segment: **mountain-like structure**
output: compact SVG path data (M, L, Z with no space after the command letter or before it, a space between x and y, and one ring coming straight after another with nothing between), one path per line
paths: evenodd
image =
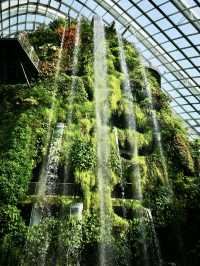
M50 23L48 27L40 27L35 32L27 33L27 37L34 48L40 60L40 75L37 80L29 80L30 86L24 84L0 85L0 248L0 265L5 266L52 266L95 266L125 265L146 266L198 266L200 262L200 238L197 234L200 220L200 199L199 182L200 160L199 156L200 141L190 141L182 122L172 111L169 106L170 100L161 90L161 77L156 70L146 66L135 47L116 32L114 23L109 27L104 27L100 18L94 18L92 22L82 19L77 21L60 19Z

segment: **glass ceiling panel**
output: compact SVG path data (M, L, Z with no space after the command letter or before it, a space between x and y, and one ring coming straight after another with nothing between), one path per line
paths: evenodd
M133 42L148 63L158 69L162 76L162 88L172 98L172 105L176 113L180 114L190 128L190 131L193 136L200 134L200 31L200 2L195 0L2 0L0 3L0 28L4 36L14 36L17 32L27 30L33 30L42 23L48 24L50 21L59 16L67 16L69 11L71 16L76 18L80 14L91 19L94 14L102 16L106 24L111 24L114 19L116 22L116 28L122 33L126 30L124 37Z

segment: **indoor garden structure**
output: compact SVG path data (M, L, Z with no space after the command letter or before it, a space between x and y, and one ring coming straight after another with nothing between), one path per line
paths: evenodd
M200 199L199 182L200 160L200 141L190 139L181 119L176 116L170 107L170 99L161 89L161 77L157 71L147 66L135 47L117 32L114 21L110 26L105 26L100 17L96 16L90 21L80 16L76 19L58 19L29 33L24 33L39 58L39 77L28 80L28 84L0 84L0 252L0 266L44 266L76 266L110 266L114 265L127 266L200 266L200 237L198 233L200 220Z

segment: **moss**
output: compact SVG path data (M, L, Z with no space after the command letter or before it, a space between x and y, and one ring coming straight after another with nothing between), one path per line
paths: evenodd
M76 170L75 175L75 179L77 183L80 183L83 191L84 202L84 206L85 210L89 210L90 208L91 191L94 190L95 184L95 176L93 172L91 171L81 171Z
M160 154L155 154L148 157L146 157L146 163L148 175L147 173L148 183L147 181L148 185L155 182L155 181L160 184L165 184L165 172L163 168L163 164L160 157Z
M93 140L87 137L79 136L76 137L78 138L75 138L71 148L70 156L73 169L80 170L85 170L94 169L96 163L95 150L94 144Z
M147 113L144 112L141 107L137 104L135 104L134 107L135 118L136 120L137 129L139 132L143 132L148 129L149 129L149 118L147 114Z
M122 97L121 88L121 82L120 78L115 76L116 75L109 75L108 78L109 82L110 96L110 105L111 111L116 111L118 108L118 104L120 101Z
M132 199L122 200L124 199L116 199L112 200L113 207L114 206L120 206L134 209L138 209L142 208L142 204L141 201Z
M73 196L53 195L48 195L44 197L43 196L33 195L29 195L31 196L26 196L21 202L20 200L20 204L23 206L31 204L35 204L36 202L40 206L48 205L48 206L52 205L56 205L65 207L69 206L73 203L80 202L81 198L76 196L77 197Z
M147 132L143 134L138 132L137 134L137 138L138 148L141 149L146 149L144 148L148 149L148 147L152 145L153 138L152 133L152 131L151 130L147 131Z
M193 173L194 171L194 164L190 149L189 144L185 137L181 134L176 134L174 137L174 144L176 144L174 151L174 155L178 158L179 158L180 162L184 168L187 174L188 173Z
M125 219L124 219L113 213L112 217L112 221L113 227L117 227L119 229L120 227L120 232L121 232L128 227L128 221Z
M176 171L181 168L184 168L186 174L190 174L194 172L194 164L191 152L191 150L189 142L186 136L186 131L182 125L181 120L176 117L172 118L172 114L171 111L162 111L160 115L161 122L161 126L163 139L164 140L163 144L166 149L168 156Z

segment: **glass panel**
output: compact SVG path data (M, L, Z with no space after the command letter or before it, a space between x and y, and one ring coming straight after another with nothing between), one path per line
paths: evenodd
M164 17L163 16L158 10L155 9L147 13L149 17L155 21L160 19Z
M51 6L57 9L59 6L59 5L58 1L52 0L51 0L50 5Z
M194 103L198 103L198 101L194 96L191 96L187 97L187 99L191 104Z
M152 35L155 34L159 32L158 28L156 27L152 24L150 25L145 28L148 32L149 33Z
M124 9L126 10L130 8L132 5L129 1L120 0L118 3L118 5L119 5Z
M8 1L4 1L4 3L3 1L1 5L2 9L3 10L8 8Z
M36 10L36 5L28 5L28 12L35 12Z
M165 32L172 40L176 38L181 37L181 35L177 30L173 28L173 29L166 30Z
M133 7L127 11L131 16L135 18L139 17L142 13L135 7Z
M172 27L172 25L168 20L164 18L165 19L162 19L156 22L156 24L157 24L163 29L161 30L165 30L168 29Z
M10 5L11 7L16 6L17 6L18 2L17 0L12 0L11 2L10 0Z
M150 1L145 0L140 2L139 1L138 6L145 12L146 12L154 8L154 6L150 3L148 2Z
M185 35L189 35L194 34L198 32L189 22L188 24L187 24L183 26L179 26L179 27L181 30Z
M167 3L163 5L159 8L163 9L161 10L164 11L166 15L168 15L172 14L176 12L178 12L178 10L172 3L168 2Z
M189 105L184 105L181 107L183 107L185 111L190 112L194 111L193 107Z

